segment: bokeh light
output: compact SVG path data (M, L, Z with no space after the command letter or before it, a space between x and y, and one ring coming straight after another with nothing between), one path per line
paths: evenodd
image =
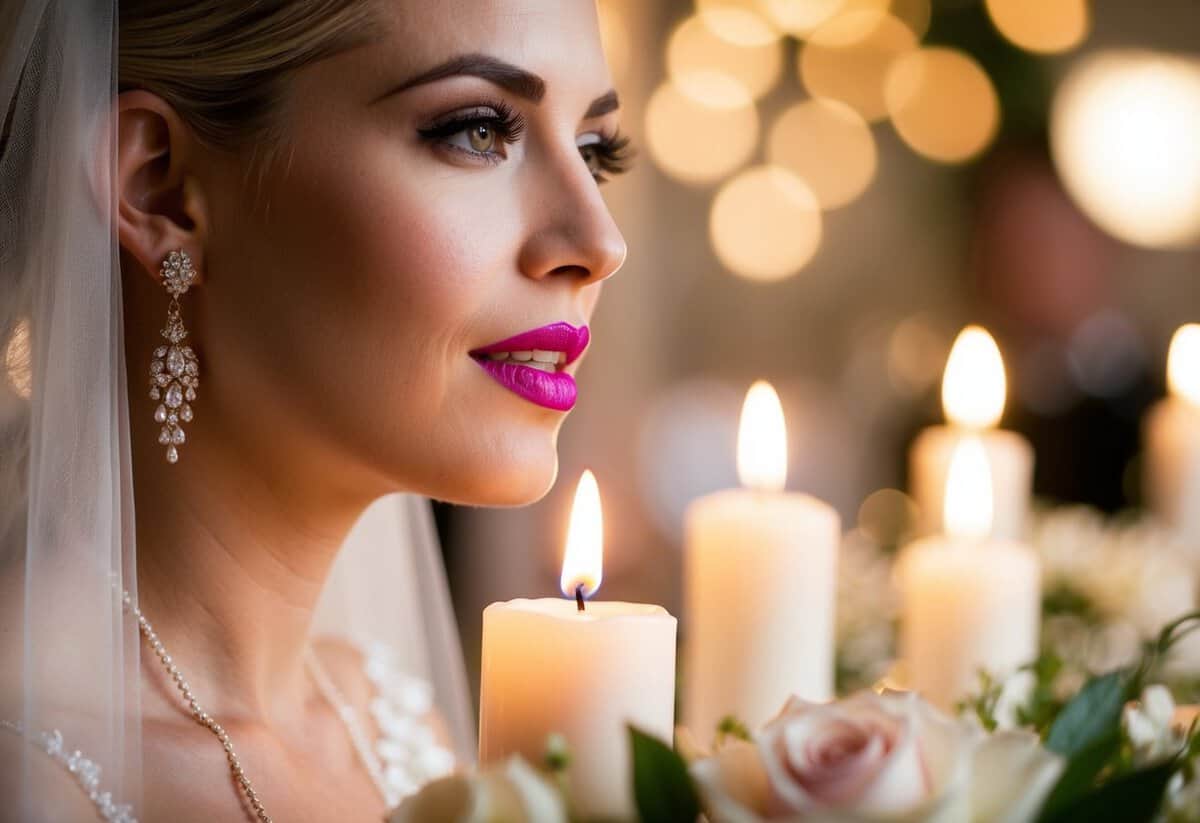
M646 144L655 162L665 173L681 181L692 183L707 183L719 180L745 164L756 148L759 129L758 114L748 95L742 89L740 105L719 108L703 104L668 82L658 88L648 101L646 113ZM737 94L740 85L727 78L726 92L732 96ZM724 75L714 75L714 82Z
M714 199L710 216L710 234L715 252L723 264L735 273L752 280L775 281L795 274L805 266L817 251L822 233L822 222L818 202L807 184L795 174L781 167L767 165L747 169L724 185Z
M835 17L812 33L800 50L799 69L802 82L812 96L837 100L848 105L870 122L882 119L888 111L884 96L884 82L889 68L897 58L916 49L917 39L910 28L893 16L871 11L856 11Z
M1090 17L1087 0L986 0L986 9L996 28L1012 43L1028 51L1047 54L1068 51L1084 41L1090 28Z
M1172 394L1182 398L1194 405L1200 406L1200 324L1188 323L1177 329L1172 338L1168 353L1167 380L1169 389Z
M731 43L748 47L760 46L777 41L779 37L779 32L766 17L758 0L697 0L696 7L698 14L712 31Z
M887 356L887 369L889 381L894 389L903 395L918 396L932 388L942 377L949 342L930 319L918 314L904 319L895 326L888 339Z
M1068 191L1084 211L1107 232L1127 242L1150 247L1182 247L1198 242L1200 235L1200 61L1153 52L1115 51L1096 54L1078 63L1057 90L1051 113L1051 141L1055 163Z
M4 350L4 369L7 380L17 395L23 398L30 398L32 391L32 379L30 329L28 320L22 318L15 325Z
M918 512L916 504L911 497L898 489L884 488L873 492L865 498L859 508L857 516L858 528L876 544L880 546L895 546L906 542L913 534L916 527Z
M782 45L778 40L756 45L740 45L718 35L700 17L692 16L675 28L668 41L666 60L669 75L677 88L703 103L721 108L739 104L738 96L728 97L727 84L710 79L713 73L726 75L739 83L753 99L762 96L778 81L783 65Z
M887 107L899 136L916 152L932 160L947 163L963 162L982 152L993 139L998 129L1000 112L997 94L986 73L975 60L963 52L945 47L928 47L901 55L889 68L884 90Z
M797 37L804 37L842 11L853 0L760 0L760 4L766 16L779 30ZM880 5L886 5L886 0L874 0ZM855 0L862 3L866 0Z
M790 169L808 184L821 207L830 209L845 205L859 196L871 182L877 168L877 152L873 135L862 117L846 105L833 100L812 99L795 104L783 112L770 130L767 145L767 162Z

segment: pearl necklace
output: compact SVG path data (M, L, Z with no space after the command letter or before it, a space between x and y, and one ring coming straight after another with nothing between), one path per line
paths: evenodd
M244 770L228 735L219 722L201 708L185 678L174 663L155 631L128 592L124 590L122 600L124 608L136 618L140 632L162 664L185 700L194 719L215 735L222 745L234 779L260 823L273 823L269 815ZM322 697L335 711L349 735L360 760L368 772L374 785L387 802L390 796L384 776L382 764L374 752L353 708L348 703L334 684L310 647L305 656L306 664Z

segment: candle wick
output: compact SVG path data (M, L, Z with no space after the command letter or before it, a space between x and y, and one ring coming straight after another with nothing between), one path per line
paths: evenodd
M585 603L583 593L583 584L578 584L575 590L575 596L578 612L585 612Z

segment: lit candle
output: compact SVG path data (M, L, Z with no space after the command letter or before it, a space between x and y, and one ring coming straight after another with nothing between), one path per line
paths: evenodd
M1145 456L1144 483L1147 502L1152 510L1168 524L1193 541L1200 541L1200 324L1187 324L1177 330L1170 345L1167 368L1169 395L1152 408L1145 421Z
M684 645L685 725L705 740L724 716L731 715L755 729L775 715L791 694L819 702L833 697L834 611L839 518L832 507L808 495L784 492L787 466L786 429L778 397L769 384L759 382L749 390L741 416L738 447L738 471L744 488L719 492L694 501L686 514L685 585L687 632Z
M991 533L997 536L1018 539L1025 537L1032 486L1034 455L1030 442L1017 433L996 428L1003 413L1006 397L1006 381L1003 361L994 340L988 332L979 326L968 326L958 335L948 360L942 386L942 401L948 424L925 428L914 441L909 455L910 489L919 511L918 534L927 535L942 532L943 499L951 456L963 438L977 437L985 449L992 474L995 494Z
M562 733L570 754L568 776L573 813L585 818L627 818L633 815L627 723L669 742L673 739L674 721L676 620L659 606L617 602L586 602L601 584L602 518L597 484L591 472L584 473L577 489L564 556L561 587L566 598L522 599L488 605L483 614L480 725L480 760L486 764L518 753L532 764L542 764L549 734Z
M1037 658L1041 600L1040 565L1035 554L1021 543L992 536L992 477L983 441L972 436L957 444L949 469L944 504L945 535L922 538L906 547L899 556L896 572L903 603L900 637L903 683L943 709L952 710L960 699L978 690L981 669L1002 677Z

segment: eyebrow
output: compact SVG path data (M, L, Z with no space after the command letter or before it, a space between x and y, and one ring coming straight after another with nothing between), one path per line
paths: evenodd
M455 76L471 76L481 78L536 104L544 98L547 85L542 78L513 64L485 54L473 53L454 57L395 86L374 100L372 104L415 87ZM610 90L590 103L583 118L590 119L612 112L620 107L616 90Z

